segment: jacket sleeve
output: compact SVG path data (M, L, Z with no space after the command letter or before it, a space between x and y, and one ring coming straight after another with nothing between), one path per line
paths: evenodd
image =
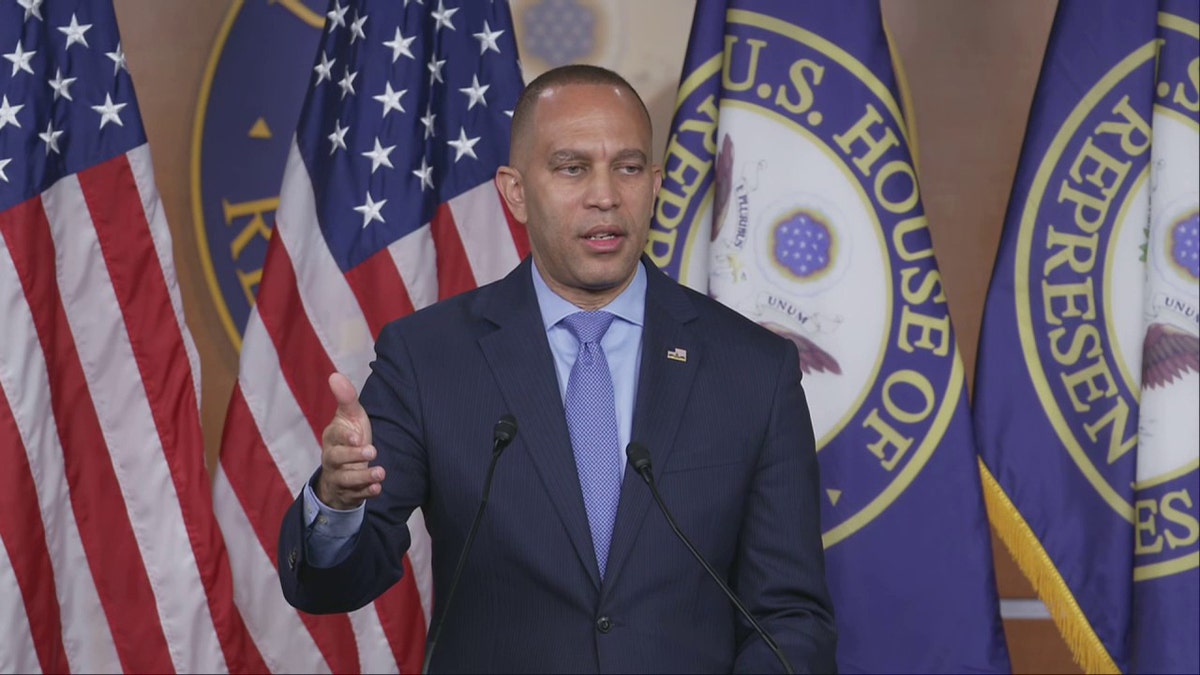
M772 412L747 502L733 580L749 611L775 640L797 673L836 673L836 634L830 598L826 587L819 500L819 474L814 435L801 380L798 355L795 345L788 343L778 373ZM738 616L739 649L734 672L784 672L774 654L746 621Z
M317 614L353 611L373 601L400 579L404 572L403 558L411 542L407 521L413 510L424 502L427 491L427 471L420 427L420 404L412 363L404 343L393 326L387 326L380 335L371 372L360 394L360 400L370 418L374 445L379 453L373 465L382 465L386 472L381 495L367 501L363 524L353 548L342 562L328 569L309 565L305 553L305 528L301 494L289 508L282 521L278 551L278 569L283 593L288 602L302 611ZM310 481L316 481L320 469Z

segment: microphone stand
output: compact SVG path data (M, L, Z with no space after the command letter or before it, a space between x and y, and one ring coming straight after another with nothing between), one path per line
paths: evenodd
M481 502L470 527L466 541L458 559L442 612L431 636L421 671L422 675L428 674L433 653L447 616L469 552L471 548L488 501L494 471L501 453L514 438L517 430L515 418L506 414L495 424L492 457L485 479Z
M751 625L782 665L787 675L791 675L795 672L775 641L746 608L736 595L721 578L682 532L663 501L652 475L649 450L642 444L634 442L627 445L627 455L631 465L647 484L655 501L675 534L716 583L740 613Z

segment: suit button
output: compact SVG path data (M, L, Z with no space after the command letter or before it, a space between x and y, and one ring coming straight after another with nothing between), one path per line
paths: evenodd
M297 553L296 549L292 549L288 556L288 564L289 570L294 570L297 560Z
M612 627L612 623L609 617L605 616L600 616L596 622L596 627L598 631L605 634L610 632Z

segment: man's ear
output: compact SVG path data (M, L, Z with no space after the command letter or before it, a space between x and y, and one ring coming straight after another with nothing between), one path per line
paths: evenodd
M517 169L507 166L499 166L494 181L509 210L518 221L523 224L527 223L527 211L524 192L523 179L520 173Z
M651 168L653 179L653 197L651 201L651 218L653 218L657 204L657 198L662 186L663 178L662 166L654 163Z

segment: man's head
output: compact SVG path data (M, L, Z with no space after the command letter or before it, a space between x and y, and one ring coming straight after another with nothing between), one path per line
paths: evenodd
M647 240L654 199L661 184L661 168L652 162L652 136L649 116L639 96L621 76L600 67L573 65L551 70L531 82L520 98L513 114L511 165L499 168L495 181L514 216L528 228L534 260L550 289L582 308L594 309L606 305L630 283Z

